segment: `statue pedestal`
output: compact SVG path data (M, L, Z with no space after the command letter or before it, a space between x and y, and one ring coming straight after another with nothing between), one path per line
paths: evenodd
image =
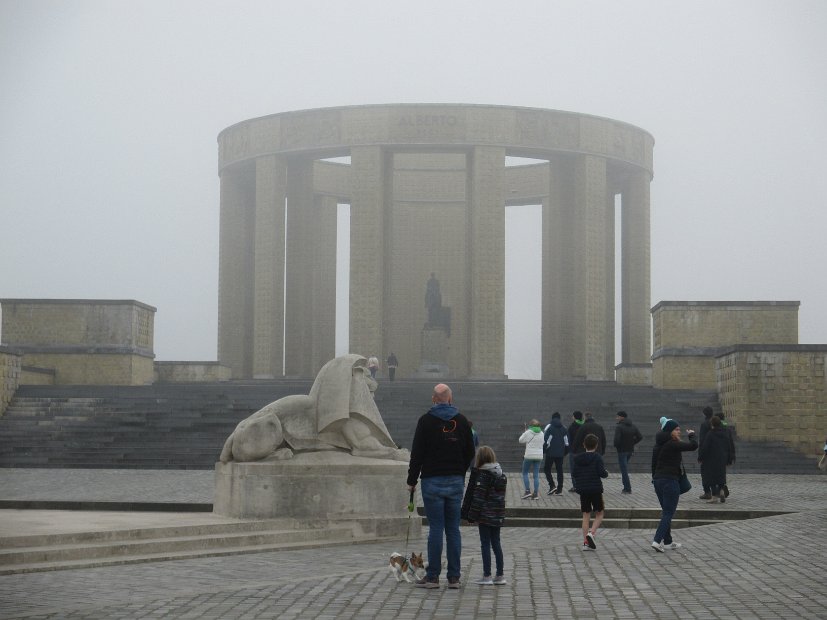
M215 469L214 514L246 519L291 518L303 523L318 525L357 522L362 533L377 536L405 536L409 526L412 534L420 533L421 519L416 515L410 517L407 508L409 497L406 484L408 466L406 462L352 456L341 451L298 453L291 460L217 463Z
M416 378L448 378L449 372L448 361L448 336L445 328L426 327L421 331L421 363L415 375Z

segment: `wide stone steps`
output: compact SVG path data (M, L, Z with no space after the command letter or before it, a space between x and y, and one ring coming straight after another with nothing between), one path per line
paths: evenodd
M4 416L0 417L0 467L122 467L180 469L212 469L225 440L237 423L267 403L289 394L307 393L313 383L306 380L138 386L22 386ZM506 471L519 471L524 447L516 441L528 420L535 416L545 425L553 411L561 411L563 423L568 426L572 410L592 411L612 441L616 411L625 409L644 436L629 467L632 472L647 472L653 440L660 416L678 419L684 427L697 427L703 418L700 411L706 404L720 410L714 393L679 390L660 390L639 386L621 386L613 383L571 384L544 382L453 382L455 402L474 425L482 442L492 446ZM417 419L428 409L432 382L381 382L375 399L394 440L403 447L410 447ZM779 444L737 442L738 458L731 473L809 473L813 462ZM613 447L605 453L608 470L618 471Z
M263 520L259 521L245 521L231 524L199 525L88 532L35 536L12 537L0 539L0 575L133 563L262 552L266 551L350 544L356 541L381 540L374 536L367 538L351 525L328 525L323 528L303 528L296 523L285 520Z

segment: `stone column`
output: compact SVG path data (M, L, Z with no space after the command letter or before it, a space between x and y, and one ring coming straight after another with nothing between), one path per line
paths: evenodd
M607 240L614 237L614 210L608 208L610 204L607 185L607 168L605 159L592 156L579 156L577 163L577 209L582 218L580 235L582 268L581 297L585 337L585 375L587 380L609 380L614 379L613 300L610 296L614 289L614 250L613 241L609 249Z
M577 332L578 327L576 306L577 276L575 265L577 246L575 231L574 158L565 156L550 159L549 198L542 203L542 306L541 310L542 366L541 375L544 380L572 378L582 373L582 348L578 346L583 336Z
M642 170L632 173L627 181L621 198L622 290L622 364L642 364L651 362L650 282L650 174Z
M549 201L544 206L543 239L543 306L542 315L543 369L543 379L567 379L608 380L614 377L613 333L614 219L613 201L607 189L606 161L599 157L579 155L552 159Z
M256 159L255 238L255 277L253 378L275 378L283 375L284 333L284 281L286 172L284 158L276 156L267 156Z
M313 332L313 308L314 254L318 241L313 233L314 200L313 185L313 159L292 157L287 161L287 184L286 225L287 229L285 331L285 376L313 377L311 359Z
M254 230L255 210L254 179L255 172L252 166L238 165L221 171L220 180L219 294L218 307L218 361L232 369L232 378L245 378L250 376L252 369L254 258Z
M504 378L505 244L505 210L503 192L505 169L505 149L501 147L474 147L468 157L469 202L468 211L468 243L470 275L469 332L469 374L471 378Z
M386 206L392 196L392 163L390 157L380 146L351 147L351 180L352 184L350 242L350 299L349 328L350 352L367 356L374 354L381 358L385 350L382 338L382 324L384 316L383 284L386 254L385 246L389 239L385 223Z
M312 300L311 374L315 376L323 365L335 357L336 301L337 212L338 206L337 197L316 195L314 203L313 228L316 241L315 246L313 275Z

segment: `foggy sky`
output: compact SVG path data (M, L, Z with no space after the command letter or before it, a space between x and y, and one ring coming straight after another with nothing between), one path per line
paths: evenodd
M216 357L219 193L216 135L228 125L253 117L297 109L360 104L437 102L531 106L604 116L638 125L655 136L655 175L652 185L652 305L662 300L800 300L800 343L827 343L826 231L827 161L827 3L817 0L670 3L659 1L388 2L40 1L0 1L0 297L135 299L156 306L155 351L158 360L212 360ZM514 377L539 373L539 333L510 330L506 370ZM524 283L511 276L508 290L526 290L529 309L536 306L539 272Z

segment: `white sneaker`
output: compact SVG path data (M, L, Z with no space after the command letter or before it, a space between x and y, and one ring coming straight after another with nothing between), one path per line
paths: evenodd
M658 543L653 541L651 544L652 548L657 552L664 553L665 549L663 544L662 543Z
M683 544L674 542L672 543L664 546L665 549L672 550L676 550L681 548Z
M504 575L494 576L493 583L495 585L506 585L507 581Z
M483 577L475 581L474 583L478 585L494 585L494 581L493 581L492 577L488 576L489 577Z

